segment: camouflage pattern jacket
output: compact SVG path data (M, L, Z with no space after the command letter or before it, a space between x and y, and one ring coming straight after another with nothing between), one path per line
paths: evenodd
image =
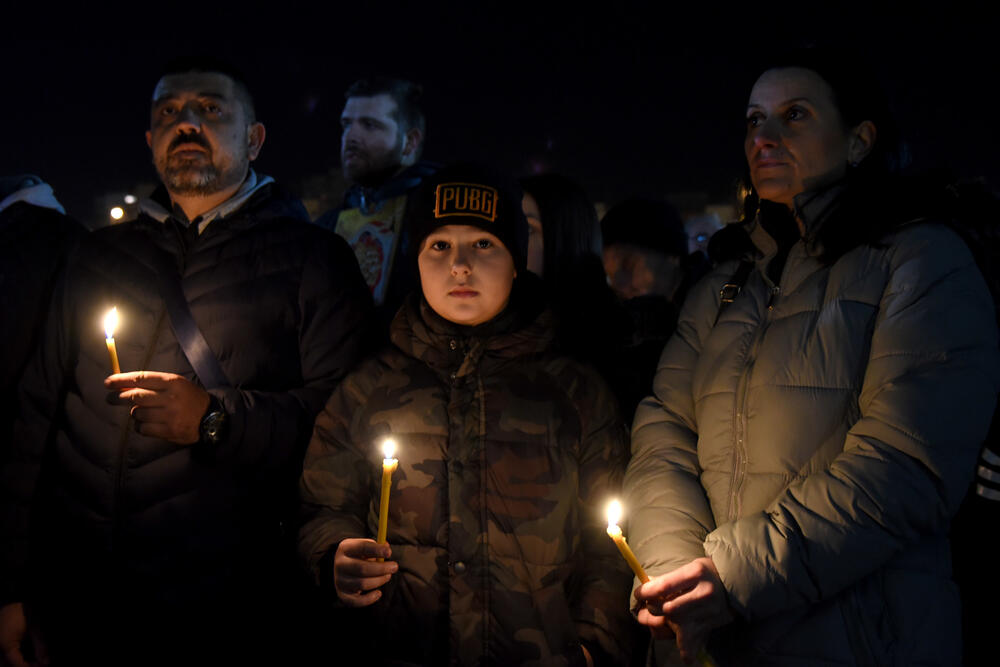
M621 664L627 657L629 574L601 521L605 502L619 490L627 454L627 436L608 388L592 370L550 352L553 328L547 311L519 327L510 311L472 331L482 335L440 319L421 299L410 298L394 320L390 338L395 345L348 376L320 414L308 449L301 486L307 519L300 533L300 551L320 583L330 576L330 555L345 537L375 537L382 466L380 444L390 434L398 443L399 466L392 478L387 537L400 568L374 606L350 612L367 616L363 626L374 628L386 638L372 652L385 664L482 665L583 665L582 642L599 664Z

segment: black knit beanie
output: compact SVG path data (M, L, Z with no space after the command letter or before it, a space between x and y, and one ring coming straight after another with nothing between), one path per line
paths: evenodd
M674 207L664 201L636 198L618 204L608 211L601 222L603 245L606 249L618 243L626 243L680 257L685 257L688 253L687 247L688 239L680 216Z
M520 273L526 270L528 226L521 207L522 194L514 181L501 176L491 169L476 164L457 164L443 168L423 182L417 195L418 200L412 217L413 249L418 253L424 239L434 230L447 225L469 225L485 230L498 238L512 256L515 268Z

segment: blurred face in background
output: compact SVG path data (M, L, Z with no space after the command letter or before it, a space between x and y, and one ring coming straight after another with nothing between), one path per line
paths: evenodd
M537 202L532 195L525 193L522 200L522 209L528 223L529 229L527 252L527 270L541 277L544 271L544 243L542 223Z
M418 260L421 285L425 299L434 311L443 318L457 324L473 326L489 321L506 307L516 273L512 256L497 237L477 227L469 225L446 225L430 233L421 244Z
M793 197L805 191L819 189L844 177L849 163L858 162L867 155L874 141L874 127L868 120L854 128L846 127L829 84L814 71L796 67L771 69L763 73L752 89L747 110L745 152L753 185L760 197L793 208Z
M697 251L701 251L707 255L708 245L711 238L723 226L719 218L715 213L710 215L703 215L688 219L684 223L684 227L688 237L688 252L692 253Z
M671 300L681 282L682 274L679 257L629 243L620 242L604 248L602 257L606 273L611 287L621 298L627 300L642 296L657 294Z

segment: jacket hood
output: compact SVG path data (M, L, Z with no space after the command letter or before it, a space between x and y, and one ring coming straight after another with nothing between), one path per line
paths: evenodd
M0 178L0 212L16 202L21 201L39 207L52 209L65 215L65 210L56 198L51 186L36 176L30 175L20 175L9 177Z
M420 292L411 293L393 320L390 330L390 338L393 344L404 353L420 360L440 373L454 373L455 377L461 377L474 371L480 363L494 362L501 364L512 359L539 354L552 348L555 336L552 315L545 307L540 286L532 273L516 279L509 304L498 316L487 322L473 327L459 325L444 319L431 308Z

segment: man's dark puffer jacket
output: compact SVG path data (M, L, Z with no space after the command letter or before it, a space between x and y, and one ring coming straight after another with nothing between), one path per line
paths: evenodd
M238 587L252 588L274 574L264 567L279 541L279 523L290 499L314 418L341 377L361 355L370 312L370 297L348 245L336 235L295 218L302 206L270 184L261 188L231 216L213 220L186 253L179 226L147 217L94 232L71 259L56 294L41 351L26 373L14 446L16 459L4 472L3 548L1 601L42 598L43 604L73 604L73 598L116 596L161 609L223 599ZM122 321L115 336L122 371L145 369L176 373L198 382L174 335L148 254L154 245L176 262L191 312L232 386L212 391L231 416L229 440L212 452L201 446L183 446L137 434L127 406L114 404L102 383L110 371L102 324L104 312L116 305ZM32 584L25 585L28 503L37 487L30 523Z

